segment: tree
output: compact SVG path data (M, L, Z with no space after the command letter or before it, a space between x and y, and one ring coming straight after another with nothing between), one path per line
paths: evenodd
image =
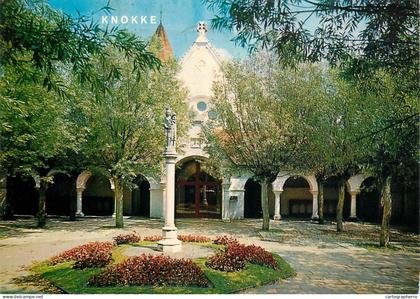
M35 79L49 89L53 89L63 96L66 91L66 79L61 69L65 67L71 70L81 83L88 83L93 87L101 87L102 83L92 70L99 59L101 63L106 64L107 56L107 47L112 46L117 49L122 55L131 57L134 71L137 77L148 68L159 67L160 62L152 53L147 50L147 43L128 31L120 29L116 27L103 29L96 23L92 21L92 15L88 16L80 15L76 18L53 9L44 0L0 0L0 59L3 65L10 66L19 69L17 78L17 82L30 79ZM117 77L121 75L120 70L116 67L108 69L108 76ZM113 9L107 5L98 11L109 13ZM42 71L42 76L33 76L36 71ZM34 68L27 68L28 63Z
M307 138L305 145L296 158L296 167L302 171L315 174L318 183L319 215L319 222L323 223L323 203L324 199L323 188L326 179L332 176L337 177L339 193L337 208L337 231L343 231L343 211L346 182L350 177L360 171L366 153L364 149L355 144L355 138L366 132L367 127L363 124L365 98L358 93L355 88L340 76L337 71L327 67L318 68L302 78L312 78L313 83L311 90L306 91L305 101L295 101L290 104L300 115L305 111L302 118L297 120L302 131ZM301 67L297 67L298 73Z
M249 46L251 50L261 45L268 49L274 50L282 61L288 63L293 62L327 60L334 64L338 62L351 61L356 70L360 75L370 68L411 69L417 72L419 68L418 55L418 38L419 34L418 17L418 1L410 0L392 0L388 1L376 0L337 1L331 0L275 0L271 1L251 0L207 0L208 6L216 12L216 16L212 19L212 26L218 29L236 30L237 34L234 40L241 45Z
M331 176L335 175L334 158L331 154L332 149L328 139L332 134L331 130L332 128L331 114L332 110L328 109L329 101L328 97L332 96L335 76L331 69L325 65L319 64L312 64L306 63L284 72L281 81L282 93L288 93L290 98L296 99L288 102L288 108L293 115L295 131L302 131L307 138L300 151L297 153L293 167L296 173L301 173L314 174L316 178L318 186L318 221L321 225L324 221L323 205L324 203L324 185L326 180Z
M261 200L263 216L263 230L269 230L268 185L276 179L279 171L288 169L299 148L304 141L304 137L292 130L292 117L283 105L290 100L296 100L290 97L286 87L280 93L280 88L284 82L279 79L280 68L274 62L273 57L261 55L253 57L247 61L228 64L223 67L224 79L213 84L212 108L218 117L208 122L203 130L206 142L206 149L210 157L232 173L239 172L249 172L260 183L262 188Z
M108 53L111 58L106 65L99 63L96 68L97 76L102 78L104 89L93 92L88 89L78 96L89 131L86 142L82 149L85 153L92 169L104 172L106 176L113 179L115 188L116 210L116 227L123 227L123 186L131 187L132 181L138 173L147 174L157 174L161 169L162 154L164 149L163 120L165 107L170 106L177 114L179 121L178 134L182 137L188 125L187 116L187 108L184 102L186 91L180 87L180 83L175 79L176 69L176 61L171 61L164 65L159 72L151 70L143 72L138 81L133 75L132 60L122 57L115 49L110 48ZM121 76L115 78L107 76L109 70L115 67L121 69Z
M0 142L1 146L0 157L0 163L2 171L9 175L21 174L25 176L33 176L39 183L39 208L37 216L39 228L46 224L45 200L47 187L53 182L53 177L61 166L70 152L77 151L79 143L77 138L78 134L74 132L67 116L68 101L58 99L55 93L49 92L41 85L31 82L23 82L16 87L15 81L19 74L15 69L6 66L5 70L6 74L0 81ZM34 72L38 77L43 75L39 72Z
M377 180L377 186L380 191L381 199L381 206L383 210L382 217L380 240L380 246L388 246L390 241L390 233L389 229L392 209L391 180L401 176L411 177L418 167L418 122L420 114L420 107L418 102L419 91L412 91L406 86L411 84L407 78L398 76L379 70L369 81L355 82L351 88L357 89L359 94L365 101L362 118L359 125L365 127L364 133L357 136L355 140L363 149L366 154L364 165L368 171L374 174ZM369 129L373 130L375 134L370 133Z

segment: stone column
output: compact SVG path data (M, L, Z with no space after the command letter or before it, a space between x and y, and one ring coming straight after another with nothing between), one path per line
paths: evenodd
M165 178L165 182L161 183L162 189L163 198L162 203L162 213L161 220L165 221L166 209L166 176Z
M76 212L76 216L81 217L85 216L84 215L82 211L82 194L84 190L84 188L78 188L76 189L77 193L77 203Z
M351 194L351 207L349 221L357 221L356 204L356 199L358 192L356 191L352 191Z
M313 197L313 201L312 214L312 220L318 220L319 216L318 215L318 192L314 191L312 192L311 192Z
M229 210L230 200L229 187L230 189L230 180L229 178L225 178L223 179L222 188L222 221L229 222L230 220Z
M244 200L245 190L243 189L239 190L236 190L235 192L237 196L236 206L235 213L235 219L244 219ZM260 200L259 198L258 200Z
M165 205L165 223L162 229L162 241L158 242L158 250L165 252L180 252L182 244L177 238L177 229L174 222L175 208L175 165L176 155L166 154L165 153L166 163L166 200L164 201Z
M274 220L280 220L281 218L280 209L280 205L281 195L282 191L273 191L275 195L275 207L274 216Z
M165 252L179 252L182 248L182 242L177 239L177 229L174 222L175 214L175 162L177 157L176 148L176 114L172 112L168 107L165 113L165 120L164 127L166 138L166 146L164 154L164 157L166 161L166 185L164 205L164 209L165 223L162 229L162 235L163 239L158 243L158 250Z

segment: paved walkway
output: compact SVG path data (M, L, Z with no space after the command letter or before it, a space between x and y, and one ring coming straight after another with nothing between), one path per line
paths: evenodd
M283 220L279 222L271 222L271 232L261 232L260 228L262 224L260 220L247 220L224 223L219 220L183 219L176 222L180 234L205 234L211 237L223 234L235 235L244 243L261 245L270 251L278 253L290 263L297 273L295 277L255 289L247 290L246 293L418 293L420 262L418 235L403 232L399 230L392 230L391 236L394 241L392 249L379 249L375 247L379 234L379 226L356 223L345 223L345 233L336 234L334 223L320 225L305 221ZM46 229L35 229L33 219L21 219L9 222L0 222L0 237L7 237L0 240L0 293L29 293L40 292L36 287L25 287L17 285L13 280L14 277L27 275L25 268L34 261L41 261L72 247L92 241L109 240L123 231L112 227L114 219L103 217L101 218L86 218L73 222L57 219L50 219ZM157 220L139 219L125 219L125 232L135 230L142 236L160 234L161 222Z

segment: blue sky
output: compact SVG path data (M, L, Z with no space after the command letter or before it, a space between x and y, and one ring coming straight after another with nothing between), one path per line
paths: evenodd
M110 0L110 6L115 9L111 14L118 17L125 16L137 16L140 23L140 16L147 16L147 20L148 24L132 24L120 25L145 38L149 38L155 31L159 22L161 8L162 10L162 21L170 40L172 46L177 57L182 57L194 41L197 36L196 27L199 21L206 21L209 25L209 20L213 17L213 13L206 8L200 0ZM107 0L48 0L51 6L64 12L71 15L76 15L77 10L82 14L89 15L107 4ZM213 31L209 28L207 35L211 43L217 48L222 48L228 51L234 57L242 58L247 54L246 50L236 45L229 40L234 36L229 32L217 32ZM94 14L94 19L100 22L102 16L106 15L104 12ZM150 16L156 16L157 20L157 24L150 24Z

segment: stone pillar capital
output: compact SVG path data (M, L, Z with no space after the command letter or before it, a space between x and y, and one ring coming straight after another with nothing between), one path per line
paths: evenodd
M273 190L273 193L276 195L274 196L278 196L282 194L283 190Z

